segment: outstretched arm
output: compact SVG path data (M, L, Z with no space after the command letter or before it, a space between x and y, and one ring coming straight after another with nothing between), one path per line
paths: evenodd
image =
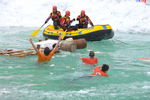
M61 36L60 38L59 36L58 41L54 48L55 49L57 50L60 42L61 40Z
M91 21L89 17L88 20L89 21L91 26L94 26L92 21Z
M73 18L70 22L70 25L74 20L75 22L75 18Z
M51 17L50 16L45 20L45 24L48 22Z
M51 58L55 53L58 48L59 44L61 40L61 36L60 38L59 36L58 41L54 48L50 53L48 56L50 60Z
M80 20L80 16L78 16L76 20L80 21L78 20Z
M47 23L52 16L52 12L46 20L45 21L45 25Z
M38 51L38 50L32 41L32 38L29 39L29 40L32 46L37 53Z

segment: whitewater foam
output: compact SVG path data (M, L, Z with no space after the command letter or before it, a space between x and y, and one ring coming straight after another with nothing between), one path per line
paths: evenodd
M150 16L150 11L149 13L150 6L145 5L144 3L140 3L136 2L136 0L108 0L88 0L84 1L76 0L63 0L63 2L60 0L37 0L36 2L33 0L12 0L10 3L9 0L2 0L0 4L1 8L0 9L0 22L1 22L0 26L34 26L38 27L41 26L48 16L51 11L51 7L54 5L57 5L59 10L63 13L62 14L63 16L66 10L70 10L71 12L71 18L76 18L79 14L82 9L86 10L87 15L91 18L94 24L110 24L113 28L115 30L129 31L129 30L133 31L142 32L149 32L150 30L148 26L150 26ZM49 24L52 24L52 21L50 21Z

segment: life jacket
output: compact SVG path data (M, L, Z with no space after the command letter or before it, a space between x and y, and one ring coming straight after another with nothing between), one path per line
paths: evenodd
M79 59L81 59L83 63L91 65L96 64L98 63L98 59L96 58L90 58L82 57Z
M70 17L67 17L65 16L61 18L60 25L63 26L68 26L69 25L71 21L70 22Z
M57 49L58 48L54 48L49 54L50 55L46 56L38 50L37 52L38 58L38 63L47 62L52 59L52 57L55 53Z
M60 21L61 15L60 11L55 12L57 13L52 12L50 15L53 21Z
M79 19L79 24L84 24L84 25L88 24L89 18L89 17L85 15L86 16L81 16L79 15L77 19L78 21Z
M91 75L98 76L103 76L108 77L108 75L100 69L99 70L99 66L97 66L94 68L94 72L92 73L91 74Z
M150 61L150 58L138 58L138 60L146 61Z

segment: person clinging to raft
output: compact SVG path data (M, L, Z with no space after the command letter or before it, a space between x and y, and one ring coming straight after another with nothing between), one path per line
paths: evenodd
M89 65L93 65L98 63L98 59L96 58L95 57L95 53L92 51L90 51L89 54L89 58L87 57L81 57L79 58L83 61L82 62Z
M109 69L109 65L105 64L101 65L103 66L97 66L94 68L94 72L89 75L96 76L103 76L107 77L110 76L106 74Z
M55 46L51 51L49 48L50 47L45 47L44 50L44 55L40 50L39 48L38 50L32 41L31 37L29 40L32 46L37 53L38 57L38 63L47 62L50 60L51 60L52 56L54 55L58 48L59 44L61 40L61 37L59 37L59 39Z

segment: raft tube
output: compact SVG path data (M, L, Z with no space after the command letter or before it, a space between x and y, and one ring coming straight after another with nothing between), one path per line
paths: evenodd
M88 41L99 41L103 40L110 39L114 36L114 33L110 25L106 24L104 25L96 25L92 27L81 29L74 30L66 32L65 33L65 38L63 39L69 38L78 39L83 38L87 40ZM50 25L46 27L43 32L43 36L46 37L47 37L51 39L58 39L59 36L63 34L64 34L64 33L63 29L57 29L59 30L54 29L54 26L52 25Z

